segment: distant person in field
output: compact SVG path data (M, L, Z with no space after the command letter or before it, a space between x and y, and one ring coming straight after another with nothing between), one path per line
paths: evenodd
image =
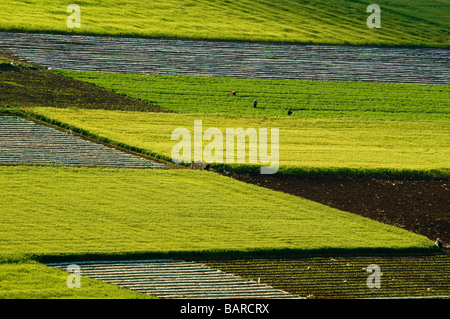
M258 103L256 99L255 98L253 105L254 109L255 108L257 107L257 103Z
M231 93L234 97L236 95L236 91L232 91Z
M289 109L287 114L290 116L291 114L292 116L292 112L293 113L291 109Z

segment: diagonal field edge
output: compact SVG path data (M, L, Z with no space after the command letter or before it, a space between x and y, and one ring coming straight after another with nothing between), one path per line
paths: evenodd
M79 166L117 167L136 168L163 168L165 165L132 155L104 145L85 140L77 136L65 133L49 127L37 124L22 118L15 116L0 116L0 165L56 165Z
M252 298L299 299L300 297L272 287L267 285L243 279L237 276L220 271L199 263L180 260L161 260L111 261L88 261L57 263L50 263L46 265L63 270L70 265L79 265L80 275L88 277L161 298L179 299L190 298L208 299L231 298Z

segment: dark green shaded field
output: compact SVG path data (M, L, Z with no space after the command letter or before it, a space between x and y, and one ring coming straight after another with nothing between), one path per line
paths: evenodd
M242 115L275 116L312 119L317 118L333 119L340 118L408 120L450 120L450 86L378 83L338 82L288 80L242 79L208 77L143 75L92 72L58 71L62 75L78 80L84 81L129 97L140 100L167 110L179 113L212 113ZM256 98L258 102L257 107L253 108L253 102ZM232 95L231 91L237 91L236 95ZM289 117L288 110L293 111Z

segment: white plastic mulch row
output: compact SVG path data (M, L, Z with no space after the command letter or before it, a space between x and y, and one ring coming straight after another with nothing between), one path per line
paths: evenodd
M17 116L0 116L0 165L56 165L79 166L117 167L136 168L163 168L165 165L97 143L92 142L75 135L38 124Z
M209 76L222 77L288 79L330 81L349 81L432 84L450 84L450 50L437 48L389 48L319 45L281 44L180 40L70 35L0 32L0 50L7 50L23 58L52 68L69 70L115 72L145 74Z
M237 276L220 271L199 263L188 261L159 259L161 260L121 261L95 261L56 263L46 265L66 270L69 265L77 265L80 270L80 275L88 277L161 298L180 298L209 299L232 298L246 299L250 298L257 299L261 298L290 299L296 299L300 297L258 282L246 280Z

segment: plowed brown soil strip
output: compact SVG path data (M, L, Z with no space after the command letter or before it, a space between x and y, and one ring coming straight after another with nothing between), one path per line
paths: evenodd
M120 95L105 89L97 87L87 83L67 78L50 71L43 67L37 64L28 62L18 57L8 53L0 51L0 107L10 106L11 107L56 107L60 108L69 107L74 107L90 109L101 109L135 111L164 112L170 112L141 101Z

